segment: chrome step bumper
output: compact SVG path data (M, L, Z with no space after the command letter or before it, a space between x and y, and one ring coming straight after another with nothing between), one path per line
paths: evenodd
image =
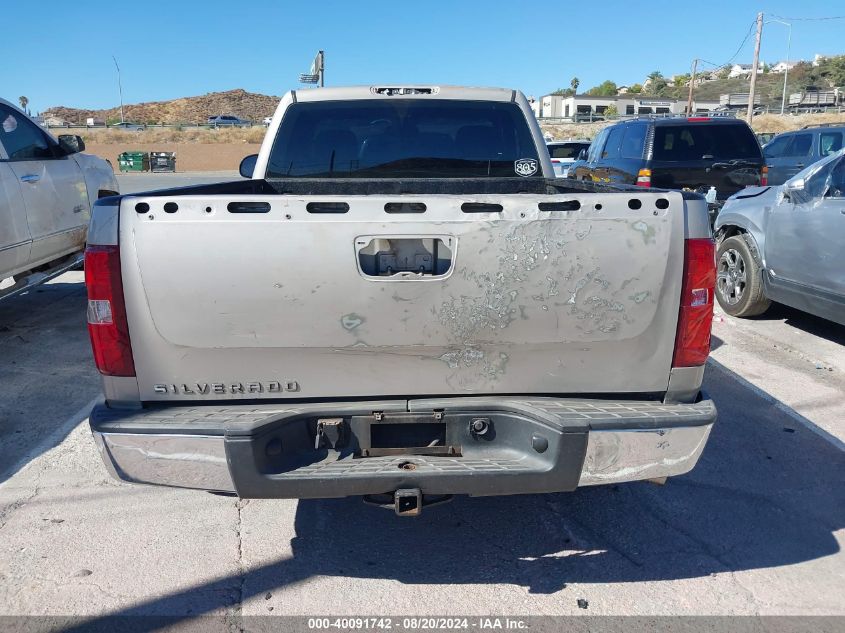
M576 487L675 476L693 469L704 448L717 413L712 401L705 398L695 404L542 398L487 397L315 404L170 407L120 411L100 404L90 415L92 430L104 462L114 477L129 482L233 492L245 497L312 498L386 493L401 488L418 488L426 494L492 495L572 490ZM424 420L435 411L449 430L447 437L460 451L454 455L396 454L362 457L365 429L374 411L385 421ZM308 433L319 418L348 419L353 436L347 448L325 444L314 450L314 435ZM482 415L496 431L492 437L474 437L470 423Z

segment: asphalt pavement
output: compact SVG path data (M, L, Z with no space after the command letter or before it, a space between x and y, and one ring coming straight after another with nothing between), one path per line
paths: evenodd
M573 493L489 498L463 498L425 511L419 519L399 519L391 512L363 505L360 500L241 500L200 492L128 485L109 479L87 430L86 412L99 390L84 323L85 294L80 273L74 272L0 305L0 614L112 615L461 614L574 614L845 615L845 450L845 381L845 329L782 307L756 320L740 321L717 313L714 325L714 362L708 366L704 384L719 408L719 420L697 468L662 485L638 483L583 489ZM182 176L135 175L120 177L123 191L144 189L186 183Z

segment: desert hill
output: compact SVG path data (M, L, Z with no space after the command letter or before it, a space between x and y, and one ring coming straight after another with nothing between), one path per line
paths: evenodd
M224 114L230 114L249 120L260 122L264 117L272 115L281 97L248 92L240 88L228 91L209 93L201 96L178 98L173 100L124 105L124 117L127 121L150 124L205 123L208 117ZM86 119L90 117L100 118L110 123L118 122L120 118L120 107L97 110L82 109L56 105L41 113L45 117L54 117L72 124L84 124Z

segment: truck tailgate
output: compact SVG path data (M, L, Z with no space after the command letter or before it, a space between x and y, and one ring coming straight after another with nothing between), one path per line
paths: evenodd
M653 192L483 196L431 195L411 196L181 195L125 197L121 202L120 241L123 280L133 353L142 400L199 400L355 397L504 393L563 394L665 392L670 372L683 266L684 202L680 193Z

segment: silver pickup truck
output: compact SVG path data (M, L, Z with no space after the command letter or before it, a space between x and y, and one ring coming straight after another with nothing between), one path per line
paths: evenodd
M227 492L250 498L320 498L359 495L409 516L453 494L493 495L574 490L578 486L668 477L688 472L699 458L717 414L713 403L700 389L709 346L715 276L714 254L705 200L700 195L556 180L541 132L524 95L513 90L425 86L374 86L289 92L281 101L260 151L241 165L247 180L101 199L94 207L86 260L89 331L106 398L89 417L94 436L110 473L125 481Z
M106 161L94 156L81 153L85 147L81 137L61 134L57 139L42 129L24 112L7 101L0 99L0 299L7 299L81 264L92 204L100 197L115 195L119 191L113 171Z

